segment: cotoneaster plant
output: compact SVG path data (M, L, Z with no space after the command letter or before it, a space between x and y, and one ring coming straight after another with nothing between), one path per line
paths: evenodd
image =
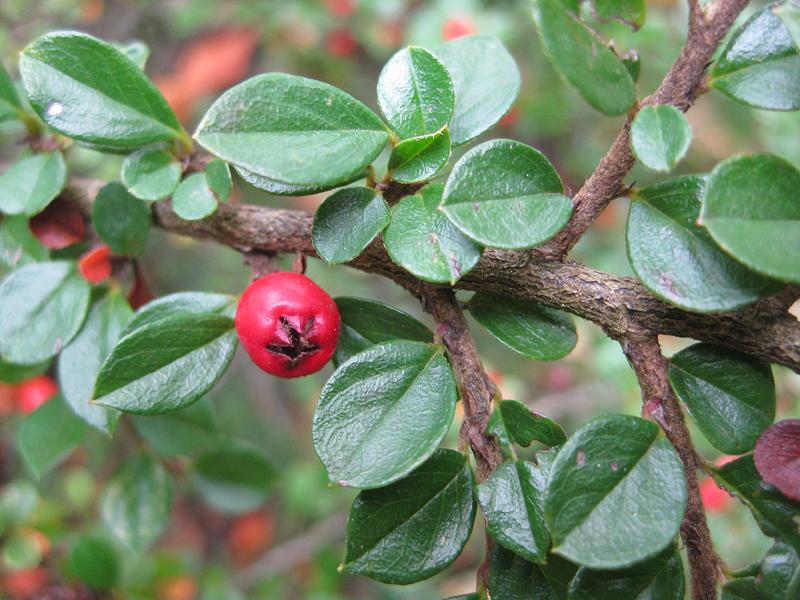
M260 73L220 94L191 136L143 70L142 53L82 33L57 31L36 39L20 54L20 86L0 69L0 120L17 121L28 147L0 177L4 277L0 286L0 373L7 382L55 372L61 392L22 419L15 435L19 456L37 478L52 470L95 429L130 452L103 492L99 508L105 532L141 556L166 531L175 495L188 488L225 515L247 513L263 505L281 471L244 441L220 441L204 397L223 378L240 342L258 367L279 377L300 377L334 364L314 411L310 442L333 484L358 490L347 521L342 571L390 584L409 584L434 576L457 561L479 517L486 525L485 557L466 600L681 598L796 598L800 558L797 421L775 424L776 400L772 363L800 371L800 323L791 311L800 281L800 170L786 159L766 153L726 158L707 173L669 177L641 188L626 179L637 160L656 173L670 172L691 146L691 127L682 115L700 95L714 91L757 109L800 109L800 57L796 3L772 3L734 27L748 0L689 2L689 38L669 72L650 96L640 89L635 48L615 48L593 31L594 16L641 27L646 15L644 0L621 3L533 0L531 17L544 55L580 97L602 114L625 118L619 137L572 197L545 153L513 139L480 140L513 108L522 82L516 63L500 39L467 35L433 47L403 47L385 64L377 83L378 112L331 84L287 73ZM578 343L573 315L595 324L621 347L641 386L642 415L606 415L582 424L569 436L556 421L502 395L484 370L465 312L512 352L532 360L560 360ZM180 292L152 299L139 265L152 227L224 245L242 252L258 277L238 300L228 293ZM762 561L739 573L725 566L715 551L703 508L698 470L745 504L775 544ZM355 296L332 299L304 274L274 271L275 253L300 253L390 279L406 289L433 318L433 328L392 306ZM634 278L611 275L565 258L602 211L619 196L630 200L625 243ZM114 545L90 537L91 527L72 548L70 575L102 589L125 588ZM66 159L77 145L121 157L120 181L96 182L71 177ZM303 212L229 202L236 185L289 197L330 192L313 217ZM713 449L736 458L720 466L698 459L685 411ZM661 352L660 334L697 341L669 358ZM258 577L240 574L234 583L252 589ZM451 19L446 36L466 32Z

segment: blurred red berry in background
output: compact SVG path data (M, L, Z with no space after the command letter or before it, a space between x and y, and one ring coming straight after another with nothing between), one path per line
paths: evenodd
M444 24L442 30L442 37L446 40L452 40L461 37L471 35L476 33L476 28L471 18L466 15L457 15L448 19Z
M24 414L28 414L32 412L42 405L58 393L58 387L54 380L45 375L40 375L22 382L17 385L15 390L17 410Z
M346 17L352 14L356 8L356 4L354 0L325 0L325 4L329 12L336 17Z
M358 43L349 30L342 28L338 28L330 31L326 39L326 47L329 54L333 56L342 58L352 56L358 48Z

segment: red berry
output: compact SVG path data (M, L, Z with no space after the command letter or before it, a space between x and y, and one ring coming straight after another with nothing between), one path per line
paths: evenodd
M325 4L329 12L333 15L339 17L346 17L353 13L355 9L355 4L354 0L325 0Z
M85 225L82 214L76 205L62 196L53 201L46 209L32 218L29 222L29 228L42 245L53 250L60 250L83 240L85 236Z
M78 262L78 269L82 276L91 284L97 284L110 277L112 270L112 265L110 259L110 249L107 245L103 244L90 250L81 256Z
M701 482L699 487L702 504L706 511L719 513L728 511L732 503L732 498L728 493L719 487L717 485L713 478L709 477Z
M476 33L475 27L471 19L467 16L463 15L459 15L448 19L444 24L442 30L442 37L446 40L452 40L461 37L467 36Z
M332 56L339 57L348 57L354 54L358 47L358 43L351 33L347 29L342 28L333 30L329 33L326 42L327 50Z
M16 387L16 394L17 410L24 414L28 414L34 411L58 393L58 386L51 378L45 375L40 375L19 383Z
M43 568L38 567L27 569L10 571L4 575L0 583L0 589L4 589L13 599L28 599L36 597L36 594L40 593L47 584L49 577L47 571Z
M239 302L235 319L235 325L241 343L252 359L262 370L277 376L288 378L304 376L319 370L327 363L336 349L340 330L340 319L337 306L329 295L306 276L298 273L279 272L266 275L256 280L246 289Z

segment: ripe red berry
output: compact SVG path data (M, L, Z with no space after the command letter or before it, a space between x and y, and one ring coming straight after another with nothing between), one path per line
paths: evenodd
M241 343L252 359L262 370L280 377L290 378L304 376L319 370L326 364L335 351L340 331L340 318L336 304L329 295L306 276L298 273L279 272L266 275L254 281L245 291L238 304L235 320L235 326Z
M58 386L51 378L45 375L40 375L19 383L16 387L16 398L17 410L24 414L28 414L34 411L58 393Z
M330 32L326 40L326 46L329 54L333 56L342 58L352 56L358 48L358 42L346 28L339 28Z
M110 249L107 245L103 244L90 250L81 256L78 262L78 268L80 273L89 283L94 284L100 283L109 277L112 272L112 265L110 259Z

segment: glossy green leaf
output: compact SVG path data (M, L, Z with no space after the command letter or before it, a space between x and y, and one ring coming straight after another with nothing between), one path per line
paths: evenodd
M475 138L496 124L511 108L519 93L521 81L519 70L512 56L497 38L483 36L468 36L458 38L435 47L431 50L445 66L451 77L455 93L455 108L449 127L453 145L463 144Z
M437 57L426 49L412 46L401 49L387 62L380 74L377 85L378 103L383 114L392 128L402 138L409 138L436 132L448 124L453 114L455 96L451 79L447 70Z
M498 543L530 561L541 563L545 562L550 544L550 540L543 514L542 500L546 483L544 474L533 464L524 460L505 462L495 469L490 478L478 486L477 499L486 518L488 532Z
M340 297L335 299L341 318L341 329L339 342L333 360L339 365L356 354L378 343L398 339L412 340L431 343L433 339L431 331L423 324L407 313L383 303L362 298Z
M734 34L710 70L711 86L739 102L755 107L774 110L800 110L800 51L793 40L790 31L775 11L776 5L770 5L753 14Z
M733 310L779 290L781 283L761 276L743 266L720 249L703 227L697 226L705 177L693 175L680 177L637 190L630 208L626 231L627 250L630 263L637 276L648 289L666 302L694 312L712 312Z
M627 112L636 100L636 87L626 67L614 52L574 14L568 11L561 0L534 0L533 14L544 54L564 79L577 90L589 104L602 113L612 116L621 115Z
M489 418L486 431L490 435L495 436L502 445L507 447L513 443L525 447L536 441L548 446L558 446L566 442L567 438L563 428L555 421L530 409L520 402L512 400L502 400Z
M441 449L404 478L385 488L361 492L353 504L347 526L346 554L343 566L347 572L364 575L385 583L406 584L425 579L443 570L457 558L470 536L475 516L475 502L473 498L473 475L464 455L452 450Z
M47 260L49 252L36 238L30 230L27 218L22 216L5 216L0 222L0 266L4 266L10 269L14 269L34 262Z
M331 481L343 485L362 488L373 488L387 485L405 476L431 456L445 435L453 418L457 396L454 378L441 348L424 343L404 340L395 340L376 345L353 357L337 369L323 388L314 414L312 435L316 451L326 468Z
M672 545L666 550L653 558L621 570L597 570L584 567L578 571L570 586L569 600L685 600L686 588L683 565L680 554Z
M31 216L39 213L57 197L64 188L67 178L67 171L61 151L49 152L51 153L34 154L22 159L0 176L0 211L6 214L15 215L21 214Z
M155 299L142 306L135 314L125 329L124 334L127 334L146 325L165 319L175 318L188 314L211 313L233 316L237 300L233 295L198 292L179 292Z
M756 581L756 588L769 600L789 600L800 597L800 553L790 545L780 542L776 542L767 553L761 563Z
M357 176L378 156L388 140L388 133L380 119L359 101L331 85L297 76L278 73L269 73L254 77L230 89L218 99L205 115L195 136L199 143L214 155L254 173L290 186L309 186L334 187Z
M142 551L153 543L163 532L169 520L172 500L172 481L162 466L146 455L140 455L128 461L109 483L101 500L101 511L104 522L116 537L138 552Z
M28 467L36 477L40 478L63 461L84 437L86 427L70 410L61 396L57 395L42 405L23 420L17 429L17 444L19 452Z
M570 199L562 195L563 188L559 175L544 155L527 145L511 140L494 140L480 145L467 152L455 165L446 183L441 209L451 221L469 237L487 246L511 249L527 248L537 246L555 235L566 223L571 215L572 207Z
M784 2L772 5L774 14L780 18L790 34L794 42L796 48L800 53L800 5L794 0L788 0Z
M502 343L522 355L535 360L557 360L568 354L574 347L577 341L575 326L570 316L560 311L532 303L510 298L503 298L482 292L474 294L469 303L469 309L474 318Z
M261 505L270 494L275 478L275 471L268 461L257 451L249 447L236 445L222 448L204 454L196 460L192 478L196 487L204 499L213 506L226 513L239 513L251 511Z
M23 110L16 88L8 73L0 61L0 121L20 117Z
M631 26L634 30L638 29L644 24L646 15L646 4L645 0L593 0L592 5L594 12L600 19L607 20L615 20Z
M691 143L692 133L688 122L682 112L671 105L657 105L655 106L646 106L639 111L632 122L630 133L631 145L633 151L638 160L649 169L659 172L667 172L672 170L675 166L685 155Z
M763 482L755 466L752 455L746 455L736 460L728 463L715 471L714 478L720 486L734 494L750 509L758 525L767 536L775 537L792 546L796 550L800 552L800 503L789 500L774 488Z
M700 221L719 245L740 262L763 274L787 281L800 283L800 262L796 259L800 251L800 171L784 159L771 155L750 155L731 158L717 165L708 178L703 197ZM780 243L764 243L764 240L774 240Z
M172 197L172 208L178 216L185 220L199 220L211 215L217 210L218 206L217 198L212 190L204 173L195 173L185 178L178 186Z
M88 283L79 275L73 263L65 260L30 264L14 271L5 277L0 286L0 354L5 361L25 365L40 363L57 354L77 333L87 311L90 291Z
M759 592L756 586L756 579L753 577L744 577L729 581L722 588L720 600L768 600L764 595Z
M300 196L309 195L325 191L335 186L317 185L309 184L301 185L287 184L252 172L235 165L232 166L242 179L254 187L272 194L284 196ZM337 185L343 186L366 177L366 171L357 174L341 182Z
M193 456L216 445L222 438L218 430L214 414L210 404L206 399L202 399L197 402L177 412L162 415L134 416L132 420L138 433L155 451L164 456L170 457Z
M110 44L86 34L75 32L55 32L44 35L33 42L21 53L20 72L32 106L51 128L67 136L94 146L124 150L146 146L155 142L185 139L186 135L171 108L155 86L130 59Z
M570 582L578 567L556 555L549 555L545 565L533 563L497 544L492 552L489 573L489 588L493 598L499 598L503 600L567 600L567 593Z
M419 194L402 199L392 210L390 223L384 234L384 244L389 255L393 261L419 278L429 282L454 284L477 264L481 256L482 248L459 231L438 209L444 187L440 184L427 185Z
M688 407L694 419L703 433L716 448L728 454L742 454L753 449L759 436L774 421L776 406L775 387L771 370L768 364L737 352L708 344L700 343L685 349L672 357L669 372L670 383L678 396Z
M312 242L319 256L330 264L347 262L358 256L389 223L389 208L384 199L370 188L355 187L341 189L328 197L318 208L312 224Z
M95 388L93 401L101 405L136 414L158 414L176 411L192 403L204 394L218 381L229 365L236 348L236 338L231 317L211 313L188 313L159 320L135 329L123 337L102 365Z
M182 170L181 164L168 152L154 148L146 148L129 155L125 160L122 167L121 178L123 183L131 194L141 199L154 201L166 198L172 194L180 181Z
M90 589L103 591L110 590L116 586L121 576L121 565L115 549L109 542L102 538L94 536L86 536L79 539L72 547L68 558L67 569Z
M559 452L550 470L545 501L545 515L554 545L554 551L584 566L600 569L615 569L629 566L655 555L669 545L678 532L686 504L686 486L682 465L674 449L653 422L627 415L611 415L595 419L578 430Z
M132 316L133 312L124 298L116 291L110 291L108 296L96 303L90 312L80 332L64 349L59 357L58 368L58 377L62 392L66 401L75 414L94 427L106 433L112 432L119 417L118 411L90 403L97 376L103 362L114 347L123 329Z
M92 206L92 222L100 238L108 244L113 253L125 255L138 255L144 251L151 225L151 217L150 210L145 202L129 193L123 185L117 182L111 182L104 186L98 193Z
M232 180L229 167L227 163L218 159L212 159L206 166L204 171L206 178L209 187L220 202L226 202L229 198L232 191Z
M442 170L449 160L451 153L451 139L447 129L443 129L437 132L404 140L395 145L390 156L388 164L389 174L392 180L402 183L413 183L425 181L434 177Z

